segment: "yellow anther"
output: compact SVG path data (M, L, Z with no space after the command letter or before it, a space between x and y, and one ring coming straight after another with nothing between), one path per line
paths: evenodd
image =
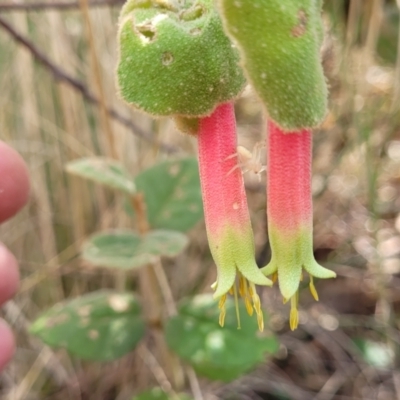
M290 327L292 331L296 329L298 326L299 321L298 304L298 292L296 292L291 298L291 302L290 321Z
M259 315L257 312L257 319L258 325L260 332L263 332L264 328L263 312L262 314L262 311Z
M246 296L244 299L245 304L247 312L251 317L253 314L253 308L251 300L251 298Z
M225 317L226 315L226 311L225 306L223 309L222 307L220 312L219 319L219 324L222 328L224 325Z
M255 294L252 299L253 299L253 304L254 308L258 314L259 313L261 312L261 304L259 296L256 294Z
M245 278L241 275L239 277L239 293L241 297L245 297L246 296L247 288L247 282Z
M239 273L237 279L228 292L234 296L234 300L238 325L238 329L241 329L241 324L239 302L239 296L243 298L247 313L252 316L255 309L257 316L257 320L260 331L263 331L264 327L263 314L261 308L261 301L256 291L255 284L247 281L248 280ZM219 323L223 328L226 314L226 306L227 294L225 294L220 297L218 305L220 310Z
M290 328L293 332L296 328L297 329L299 321L299 314L297 309L291 309L290 314Z
M238 326L237 325L237 329L241 329L240 313L238 299L238 295L237 291L236 282L233 286L234 297L235 303L236 314Z
M250 296L253 297L253 296L255 292L254 284L250 284L250 282L247 290L247 291Z
M221 297L218 304L219 309L221 309L225 307L226 299L227 299L227 295L225 294L222 296Z
M319 299L319 298L318 294L314 285L313 278L310 274L310 281L309 288L312 295L315 300L318 301Z
M278 273L276 272L272 274L271 279L273 283L277 282L278 278Z

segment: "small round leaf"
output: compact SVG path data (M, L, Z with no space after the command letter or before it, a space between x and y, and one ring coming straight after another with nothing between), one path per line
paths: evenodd
M188 242L187 236L179 232L163 230L157 230L149 232L146 236L141 236L132 231L126 230L113 230L111 231L105 231L94 235L83 245L82 254L83 258L96 266L127 269L138 268L154 261L161 256L173 257L177 255L184 249Z
M66 169L69 173L77 175L83 178L91 180L95 182L121 191L131 195L135 193L135 185L133 179L120 163L116 161L103 158L83 158L81 159L75 160L67 164Z
M238 328L233 301L227 301L227 309L224 328L220 327L218 321L219 310L211 295L200 295L186 301L180 306L178 315L169 320L166 326L166 340L169 347L183 359L193 366L197 373L213 380L230 381L238 377L252 368L264 359L267 353L272 354L278 349L278 341L271 333L259 334L256 318L248 316L244 306L240 305L241 330Z
M192 228L203 216L203 210L198 168L198 164L195 158L192 157L175 160L171 160L160 163L144 171L135 178L137 190L144 193L149 222L152 228L177 230L178 231L184 232Z
M145 329L144 321L142 320L140 306L133 294L129 293L122 293L106 290L91 293L66 302L57 304L40 316L30 327L30 332L38 336L47 344L52 347L62 347L66 349L72 354L82 359L88 360L101 361L113 360L119 358L133 350L144 335Z

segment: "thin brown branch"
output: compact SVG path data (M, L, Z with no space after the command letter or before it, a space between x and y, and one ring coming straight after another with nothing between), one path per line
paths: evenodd
M0 16L0 26L6 31L19 43L29 50L33 57L49 70L53 75L54 79L58 81L67 83L78 91L91 103L97 106L99 105L99 101L97 97L93 95L83 82L71 76L61 68L53 63L50 59L29 40L15 30L5 19ZM128 118L119 113L117 110L111 107L107 107L107 111L110 116L111 117L125 126L131 129L132 133L149 142L158 145L161 151L168 153L174 153L180 151L177 147L157 141L151 134L145 131Z
M31 3L12 3L0 4L0 12L13 11L38 11L51 9L62 10L66 10L75 9L79 8L79 3L76 1L55 1L45 2L41 2ZM89 7L115 6L123 4L126 0L93 0L89 2Z

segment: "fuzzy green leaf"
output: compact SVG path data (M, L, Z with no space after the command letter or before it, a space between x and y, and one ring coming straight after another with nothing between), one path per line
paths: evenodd
M278 347L278 343L276 339L271 333L260 335L256 319L247 315L245 308L241 303L240 307L241 329L237 328L236 315L233 302L228 300L225 324L222 329L218 322L219 310L216 303L211 295L200 295L186 301L180 306L178 315L167 322L165 334L168 346L183 359L193 366L198 374L214 380L230 381L240 376L255 366L264 359L266 355L274 353Z
M144 193L145 200L147 208L147 215L151 227L159 229L169 229L184 232L192 228L203 216L203 209L197 160L193 157L180 159L165 161L158 164L144 171L136 177L135 181L138 191ZM132 208L127 204L127 211L132 213Z
M141 314L139 303L131 293L122 293L106 290L91 293L66 302L57 304L40 316L31 326L30 332L39 337L47 344L53 347L62 347L81 359L99 361L113 360L119 358L133 350L144 335L145 327Z
M131 176L118 161L102 158L83 158L81 159L75 160L67 164L66 170L70 173L95 182L121 191L130 195L135 193L135 185Z
M173 257L177 255L184 249L188 242L187 236L179 232L163 230L159 230L151 231L143 237L132 231L124 230L115 230L113 231L106 231L93 235L84 245L82 251L82 257L87 261L97 266L115 268L130 269L140 267L152 262L161 256Z

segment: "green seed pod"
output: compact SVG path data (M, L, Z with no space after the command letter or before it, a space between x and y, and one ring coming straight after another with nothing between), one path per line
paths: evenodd
M241 53L243 65L250 81L266 106L269 116L285 130L290 131L314 127L322 122L326 113L328 92L320 58L320 50L323 34L323 28L321 16L321 0L219 0L221 12L227 32L237 44Z
M191 118L209 115L218 104L232 100L239 95L245 84L245 78L238 64L239 54L223 31L222 23L212 0L188 0L177 2L168 2L161 0L128 0L122 10L120 18L119 41L120 56L117 71L117 80L121 95L126 101L137 108L155 116L177 115ZM174 6L179 3L179 9Z

